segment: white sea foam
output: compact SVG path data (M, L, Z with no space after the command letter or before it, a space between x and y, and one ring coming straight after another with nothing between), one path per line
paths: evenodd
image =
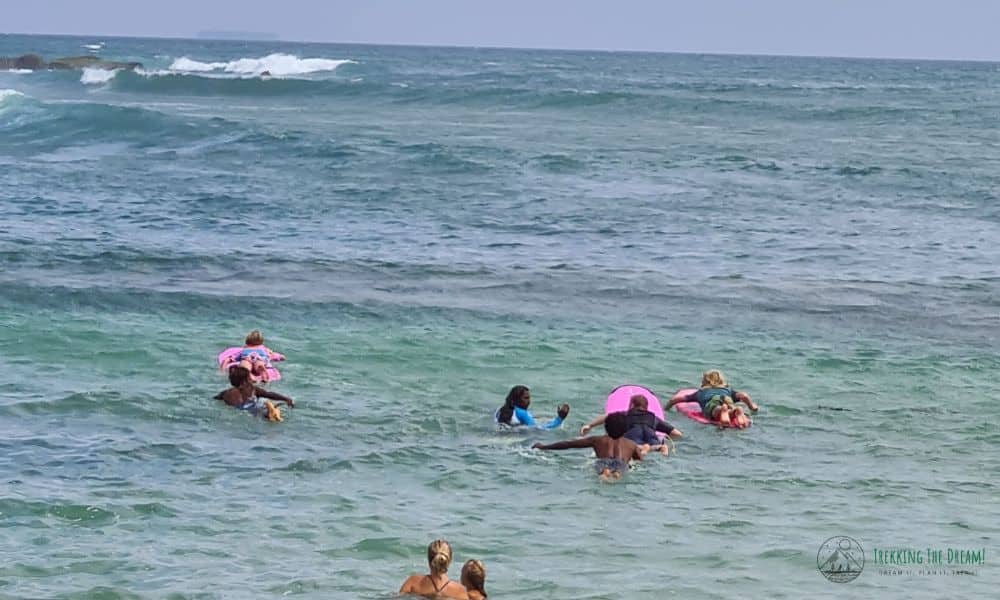
M312 73L333 71L343 64L354 63L350 60L339 60L319 58L300 58L294 55L277 53L259 58L242 58L227 62L201 62L185 57L177 58L169 67L169 71L188 73L203 73L222 72L240 76L259 76L266 72L275 77L285 77L303 75Z
M0 89L0 103L10 98L19 96L23 96L23 93L13 89Z
M97 51L101 50L104 46L104 42L99 42L95 44L83 44L82 47L92 51Z
M15 89L0 89L0 113L3 113L11 103L12 101L25 95Z
M34 72L30 69L11 69L7 70L3 70L2 72L6 73L15 74L29 74Z
M192 60L186 57L182 57L174 61L169 67L169 71L199 72L209 72L215 70L222 70L228 63L223 62L207 63Z
M112 70L93 68L85 68L81 76L80 81L81 83L91 85L102 84L106 83L114 78L118 71L116 70Z

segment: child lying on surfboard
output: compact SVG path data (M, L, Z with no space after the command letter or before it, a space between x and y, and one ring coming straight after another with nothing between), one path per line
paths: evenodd
M756 412L759 408L745 392L733 390L727 383L722 373L718 370L704 371L700 388L686 396L674 396L663 409L668 410L676 404L684 402L697 402L701 408L703 415L707 418L718 423L723 426L733 426L739 428L744 428L750 425L749 417L734 403L743 402L752 412Z
M536 443L531 448L542 450L560 450L574 448L592 448L598 459L594 465L600 479L620 479L631 460L642 460L644 453L636 443L624 437L628 423L624 412L609 414L603 424L608 435L587 437L547 444Z
M662 432L674 439L682 438L682 432L671 424L659 418L648 409L648 398L642 394L637 394L630 397L629 410L625 413L627 420L627 430L624 437L633 441L641 446L645 446L644 451L658 450L664 455L668 453L668 448L656 434L656 432ZM580 428L580 435L586 435L592 428L605 422L608 415L606 414L597 417Z
M225 370L234 365L239 365L250 371L252 382L268 382L270 378L268 370L273 368L272 361L277 362L285 359L284 355L273 351L264 345L264 339L260 330L254 329L246 336L244 346L239 353L221 364L220 368Z
M292 399L283 395L255 386L251 380L249 371L241 366L235 365L230 367L228 375L232 387L217 394L214 398L240 410L245 410L256 416L260 416L266 420L279 422L283 420L279 409L271 400L281 402L292 408L294 404Z

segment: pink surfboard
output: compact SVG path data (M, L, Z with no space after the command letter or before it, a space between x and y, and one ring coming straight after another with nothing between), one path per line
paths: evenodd
M718 426L723 426L719 422L710 420L702 413L700 405L696 402L681 402L675 405L677 411L683 414L694 421L705 424L710 424ZM683 398L698 390L696 388L679 389L671 399ZM731 424L727 427L735 427L735 425ZM749 423L752 425L752 418ZM749 415L746 416L749 420Z
M635 385L623 385L614 389L607 397L605 408L605 414L628 411L631 397L638 394L644 395L647 399L648 403L648 410L660 419L664 419L664 415L662 406L657 396L646 387ZM658 436L662 437L665 435L661 432L657 432Z
M230 347L220 353L217 358L220 369L225 370L232 364L236 363L238 358L244 347ZM271 366L266 369L268 377L268 382L276 381L281 379L281 375L279 371Z

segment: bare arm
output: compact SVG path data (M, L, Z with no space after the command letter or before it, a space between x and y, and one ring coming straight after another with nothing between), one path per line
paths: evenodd
M269 391L259 387L255 387L256 396L284 402L288 407L294 407L294 402L291 398L278 393Z
M533 449L548 450L562 450L564 449L594 447L594 441L599 438L593 436L591 437L577 438L577 439L558 442L551 444L545 444L537 443L532 446Z
M667 434L673 439L678 439L682 437L682 432L671 424L661 419L657 418L655 430Z
M606 414L597 417L588 423L582 426L580 430L580 436L585 435L594 427L603 424L607 418Z
M223 402L230 406L238 407L243 404L243 399L241 394L237 388L230 388L217 394L214 398Z

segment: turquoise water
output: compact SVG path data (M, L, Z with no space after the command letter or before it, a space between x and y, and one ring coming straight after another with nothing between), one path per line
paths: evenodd
M47 37L0 36L0 54L73 55L103 40L102 56L144 62L141 73L0 72L0 340L7 376L0 401L0 598L391 598L406 575L426 568L424 549L437 536L451 540L458 565L472 557L486 561L490 598L944 597L982 595L999 585L1000 449L994 376L1000 365L1000 151L1000 68L996 64ZM568 438L602 408L603 396L620 383L641 383L667 397L715 366L763 406L752 430L721 432L673 417L686 434L673 458L652 457L613 486L596 481L585 452L539 453L530 444ZM215 354L257 326L287 359L275 389L297 399L284 424L263 424L209 399L226 384L213 367ZM967 566L975 575L880 574L874 549L986 549L986 564ZM536 416L547 418L561 401L573 408L564 430L516 435L494 432L489 416L516 382L531 386ZM840 534L859 540L869 563L857 581L831 584L817 571L817 553L826 539Z

